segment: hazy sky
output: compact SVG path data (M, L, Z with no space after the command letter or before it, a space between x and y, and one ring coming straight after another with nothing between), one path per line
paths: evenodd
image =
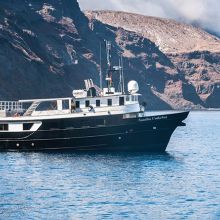
M184 21L190 23L198 23L202 26L216 32L220 33L220 0L78 0L82 10L99 10L101 9L116 10L139 13L146 15L162 17L168 18L172 18L180 21Z

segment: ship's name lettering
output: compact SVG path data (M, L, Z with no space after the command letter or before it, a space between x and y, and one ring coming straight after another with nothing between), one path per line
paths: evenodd
M169 117L165 116L152 116L154 117L142 118L144 119L139 119L139 121L147 121L160 120L166 119Z

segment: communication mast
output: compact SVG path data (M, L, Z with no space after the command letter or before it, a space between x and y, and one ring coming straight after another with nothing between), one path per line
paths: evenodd
M106 41L106 48L107 62L107 66L108 66L107 70L107 74L106 78L107 84L108 92L110 92L111 82L112 84L111 80L112 82L111 70L112 72L111 63L111 43L110 41Z
M119 61L119 65L117 66L112 66L111 61L111 52L112 48L111 43L110 41L106 41L106 46L107 64L107 73L106 78L108 93L112 92L111 91L112 83L112 74L113 72L117 72L119 73L120 81L119 85L120 91L123 94L125 94L124 77L123 64L123 60L122 55L120 56Z
M100 88L102 91L102 45L100 41L100 74L99 72L100 80Z

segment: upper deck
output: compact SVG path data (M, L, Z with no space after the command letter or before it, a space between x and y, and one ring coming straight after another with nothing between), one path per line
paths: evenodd
M100 87L94 84L92 79L84 80L85 84L85 89L77 90L73 90L73 96L69 98L38 99L24 100L20 100L16 102L0 102L0 122L8 120L14 121L21 120L40 120L46 118L74 117L81 117L105 115L135 113L140 112L140 106L138 100L138 96L141 95L137 93L139 89L137 82L131 80L128 84L128 90L127 95L125 92L122 56L119 60L119 65L114 67L111 63L111 43L106 40L107 64L106 87L102 88L102 75L100 72ZM118 92L115 88L112 78L113 73L117 73L117 77L119 78L118 87Z
M78 117L93 116L115 114L124 114L128 113L139 112L140 110L138 99L139 94L126 95L112 94L113 95L103 96L88 97L78 98L66 98L44 99L20 100L17 102L0 102L0 120L11 119L11 120L32 119L36 119L44 117L51 117L55 118L61 115L71 115L71 117Z

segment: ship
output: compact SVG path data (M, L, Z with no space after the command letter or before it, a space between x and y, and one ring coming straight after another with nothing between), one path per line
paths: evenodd
M148 111L146 106L139 104L140 95L138 83L132 79L127 85L127 92L125 89L123 62L122 56L119 58L119 62L117 66L112 65L111 51L112 47L110 42L106 40L106 76L104 80L102 78L102 71L100 67L100 84L98 87L91 78L84 80L85 84L85 89L73 90L71 97L65 98L58 98L38 99L11 101L0 101L0 151L32 152L75 151L124 151L165 152L171 137L176 128L180 126L185 126L184 120L188 117L189 111L165 111L158 112ZM113 76L115 73L118 77L118 89L114 88ZM105 81L105 86L103 86L103 81Z

